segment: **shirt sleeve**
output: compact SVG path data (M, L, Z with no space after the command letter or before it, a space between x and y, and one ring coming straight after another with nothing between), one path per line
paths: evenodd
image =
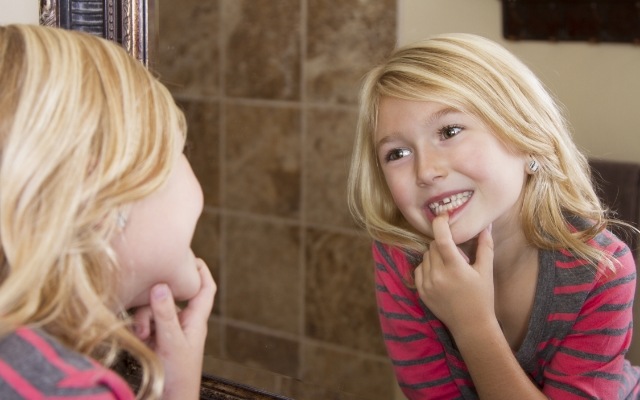
M416 291L408 286L413 267L409 263L405 254L398 250L375 242L373 246L373 257L375 262L376 294L380 322L388 354L392 362L399 385L408 399L448 399L459 398L461 394L451 371L444 348L438 338L437 330L446 331L444 325L423 309ZM465 369L464 365L458 367Z
M575 318L575 323L569 334L560 341L546 344L550 349L554 349L555 353L545 370L544 394L553 399L600 398L604 399L625 398L632 391L638 380L638 371L624 358L632 338L632 307L635 293L636 281L635 264L631 253L627 247L618 245L613 253L618 262L615 272L598 273L577 316L564 316L568 318ZM566 288L556 287L554 292L566 291ZM562 315L555 314L552 318L563 318Z

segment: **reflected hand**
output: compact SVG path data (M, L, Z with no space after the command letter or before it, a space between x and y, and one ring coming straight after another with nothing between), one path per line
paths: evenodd
M493 242L489 227L481 232L478 238L478 244L474 263L470 265L469 260L454 242L448 222L448 214L436 218L433 222L434 240L424 254L423 261L415 270L415 282L420 298L431 311L454 333L463 328L474 326L474 321L483 322L491 318L495 319L493 277Z

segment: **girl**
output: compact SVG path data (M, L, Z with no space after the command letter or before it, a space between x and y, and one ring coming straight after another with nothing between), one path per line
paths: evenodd
M140 363L143 373L138 398L198 399L205 337L216 288L207 266L193 255L189 245L203 205L202 191L182 151L186 130L184 118L167 90L145 68L114 43L86 34L36 26L9 25L0 28L0 286L0 399L41 398L134 399L134 395L123 379L110 370L123 349ZM125 311L140 306L138 337L133 334ZM178 313L173 299L187 301L186 307Z
M635 264L628 247L606 229L608 220L591 184L587 161L572 141L567 124L556 104L533 73L508 51L487 39L467 34L440 35L398 50L386 62L370 71L363 82L358 128L349 179L349 202L352 212L373 237L379 311L385 342L401 388L409 399L457 398L516 399L573 398L638 399L640 370L624 359L631 340L633 298L635 289Z

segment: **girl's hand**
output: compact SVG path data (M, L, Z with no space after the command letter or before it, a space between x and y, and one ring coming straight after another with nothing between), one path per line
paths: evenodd
M481 232L478 238L478 245L474 264L470 266L468 259L456 245L453 240L448 222L448 215L436 217L433 222L434 240L424 255L423 262L415 269L415 281L420 298L425 304L447 327L454 335L460 329L476 327L491 319L495 320L493 277L493 243L489 227Z
M180 311L176 306L170 288L165 284L157 284L152 288L150 298L150 306L138 310L134 315L136 334L140 339L144 341L156 352L162 363L165 371L164 400L175 399L199 399L205 339L207 335L208 321L213 305L216 289L216 285L208 268L202 259L197 259L201 280L201 286L199 292L189 301L186 307Z

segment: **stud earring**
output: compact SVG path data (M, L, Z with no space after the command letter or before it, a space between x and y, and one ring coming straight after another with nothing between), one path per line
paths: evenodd
M537 172L539 170L540 164L534 159L532 159L527 165L529 174L533 174Z
M127 223L127 218L125 214L121 211L118 211L116 216L117 220L116 222L118 227L120 230L124 230L125 227Z

